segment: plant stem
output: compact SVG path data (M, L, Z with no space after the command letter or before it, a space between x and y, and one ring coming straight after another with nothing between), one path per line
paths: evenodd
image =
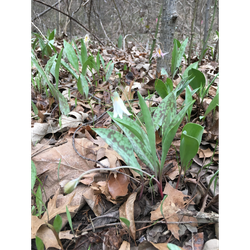
M159 191L161 198L162 200L163 198L164 194L163 196L162 183L162 174L160 174L159 179L159 181L157 183Z

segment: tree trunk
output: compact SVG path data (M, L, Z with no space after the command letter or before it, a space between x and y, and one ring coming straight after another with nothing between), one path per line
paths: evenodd
M210 11L211 0L207 0L206 6L205 19L205 24L204 33L203 44L205 44L206 39L207 39L209 23L210 15L209 17Z
M157 73L161 72L161 69L164 68L170 76L171 70L171 63L173 44L174 34L176 25L177 17L176 5L177 1L175 0L163 0L163 9L161 22L160 39L159 39L163 53L168 53L162 58L158 58L157 63Z
M188 65L190 65L190 61L191 55L192 46L194 34L194 25L196 17L198 5L198 0L195 0L195 7L193 15L193 19L191 25L191 32L190 36L191 38L189 47L188 58Z

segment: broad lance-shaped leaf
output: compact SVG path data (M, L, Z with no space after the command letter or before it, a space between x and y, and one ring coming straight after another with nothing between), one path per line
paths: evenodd
M152 119L154 125L155 131L158 130L159 127L162 126L164 120L166 116L167 116L169 112L172 115L169 117L173 117L176 113L176 102L174 93L172 92L162 100L162 101L155 111Z
M183 55L184 55L185 50L188 40L188 38L186 38L185 41L183 41L178 51L177 56L176 66L175 71L173 77L173 79L175 75L177 71L177 70L179 67L181 63Z
M178 128L184 117L188 109L195 101L194 99L192 102L191 102L182 109L176 116L174 116L170 124L166 129L163 134L162 147L161 168L162 170L163 168L168 151L176 133Z
M105 140L105 142L109 145L122 157L126 164L138 168L139 171L141 168L136 159L134 155L133 149L129 140L120 133L116 131L108 129L102 128L92 128L101 138Z
M201 125L192 123L187 123L183 128L181 137L180 152L181 162L182 166L186 168L190 160L195 156L198 151L204 129Z
M139 98L139 102L143 116L144 119L147 132L147 136L148 136L150 147L153 159L153 165L156 166L157 166L156 150L155 143L155 131L153 122L151 116L151 114L143 98L139 92L137 92Z
M86 98L88 98L89 88L88 83L84 75L81 74L78 79L77 83L77 87L79 91L84 97L84 94Z
M115 118L114 119L113 112L107 112L113 120L118 122L127 128L136 136L137 136L140 141L146 146L150 149L149 144L149 140L146 133L145 132L139 125L128 117L127 116L123 116L123 117L121 120L119 117Z
M79 70L78 59L74 50L74 49L71 44L70 44L64 40L64 50L70 63L79 74Z
M153 160L151 152L149 148L134 134L129 130L129 127L125 127L120 121L124 120L123 119L115 118L111 117L115 122L123 131L131 143L136 154L142 161L144 163L153 170L155 170L154 166L153 165Z

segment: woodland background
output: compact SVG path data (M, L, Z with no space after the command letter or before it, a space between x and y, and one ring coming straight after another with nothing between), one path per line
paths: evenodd
M115 44L120 34L124 37L129 34L127 41L134 41L138 40L144 44L151 42L155 33L156 25L156 19L159 13L162 1L158 0L139 0L135 1L113 0L101 1L87 0L66 0L52 1L47 0L42 1L51 5L64 12L78 21L82 24L99 38L107 44L111 41ZM212 17L215 0L189 0L176 1L177 12L178 14L177 23L174 37L181 41L185 40L186 37L190 36L191 30L191 23L194 17L194 10L197 2L197 8L195 16L194 29L194 35L193 50L198 52L202 46L202 42L206 37ZM48 29L52 30L56 28L57 32L57 36L61 37L66 34L69 39L83 37L87 32L75 22L68 17L57 11L49 8L37 2L32 1L31 20L45 35ZM209 45L215 47L217 43L213 39L216 34L215 31L219 31L219 6L218 3L212 31L209 41ZM32 32L37 31L34 26L31 26Z

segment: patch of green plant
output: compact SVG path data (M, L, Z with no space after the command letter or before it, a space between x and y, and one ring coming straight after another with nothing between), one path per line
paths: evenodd
M53 51L56 53L58 53L57 52L53 44L54 44L54 38L56 33L56 29L54 29L51 33L49 29L48 28L47 35L45 38L45 40L40 34L36 33L32 33L34 34L36 38L32 44L32 48L35 49L38 45L39 44L41 49L42 57L43 59L45 55L49 57L52 55Z
M122 130L124 132L125 136L118 132L110 129L98 128L92 129L107 142L113 149L119 153L127 165L135 167L140 171L141 168L134 156L134 152L146 165L154 171L157 178L157 183L161 197L163 198L162 183L162 177L164 165L168 151L178 128L186 113L188 108L192 105L194 101L188 103L177 115L176 106L176 97L175 92L170 93L169 95L165 97L155 111L153 117L151 117L151 113L142 97L138 91L139 102L144 121L144 125L140 126L131 119L127 117L119 118L118 117L114 118L113 113L108 111L108 113L113 120ZM162 138L162 156L159 160L156 153L155 138L155 131L159 129L161 126Z
M66 99L56 87L50 82L49 78L49 74L52 67L56 59L57 54L50 58L46 65L44 69L40 65L37 59L36 58L34 50L32 48L31 55L31 60L33 64L37 69L42 79L41 82L45 82L42 84L43 86L46 90L48 85L51 94L55 99L59 105L60 110L62 114L66 115L70 112L69 107L69 106ZM60 73L56 74L59 75L59 74ZM58 70L59 72L59 67Z

